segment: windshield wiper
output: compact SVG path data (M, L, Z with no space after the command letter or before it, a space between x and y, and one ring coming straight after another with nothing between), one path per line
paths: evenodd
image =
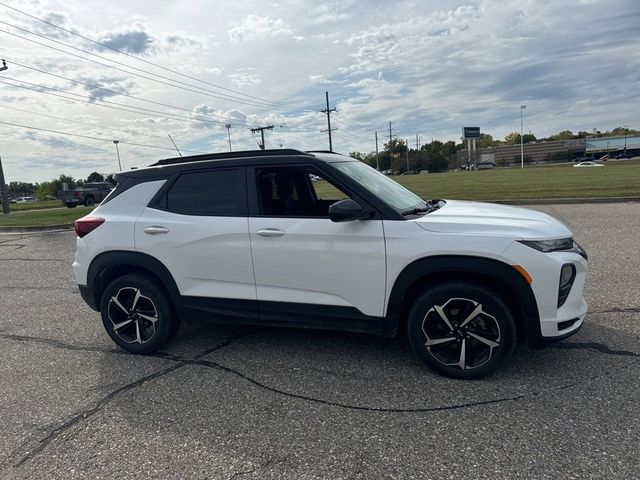
M426 202L424 207L419 207L409 210L402 212L401 215L406 216L413 215L417 215L423 213L427 214L432 212L441 208L440 202L445 202L440 199L431 199Z

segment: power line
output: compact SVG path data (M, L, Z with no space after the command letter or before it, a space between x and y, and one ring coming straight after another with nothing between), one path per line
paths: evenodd
M193 110L164 103L146 99L122 92L91 84L60 75L42 70L37 68L24 65L14 61L10 61L11 64L47 75L55 77L77 84L91 88L131 98L140 101L166 107L191 113L193 113ZM229 117L208 113L205 115L223 119L228 121Z
M175 114L123 104L106 100L101 100L91 101L90 97L87 97L52 87L36 84L22 80L21 82L33 87L11 83L18 81L8 78L9 82L5 80L0 80L1 83L43 94L77 102L110 109L154 117L162 119L176 120L180 121L185 120L192 123L219 126L224 124L214 121L210 121L202 119L200 120L189 117L183 115ZM41 90L43 89L52 90L58 92L64 93L64 95ZM302 130L292 129L291 132L297 132L304 133L308 130ZM292 128L279 125L282 128Z
M2 109L10 109L16 111L36 115L39 117L45 117L69 123L92 127L107 130L111 130L118 133L120 137L122 134L122 130L116 128L74 120L69 119L48 114L26 110L6 105L2 105ZM183 151L193 153L199 153L201 152L186 150L183 149ZM149 136L149 138L159 138L157 137Z
M22 80L20 82L37 88L32 88L22 85L17 85L0 79L0 83L4 83L15 87L30 90L36 92L82 103L134 113L175 120L186 120L193 123L198 123L219 126L223 124L220 122L204 120L199 120L189 117L181 115L158 111L141 107L130 106L123 104L102 99L91 102L91 98L52 87L36 84ZM58 94L41 90L41 89L52 90L66 94L64 95ZM16 82L16 80L8 79L12 82ZM121 107L115 107L110 105L117 105ZM77 98L73 98L66 95L70 95ZM102 103L111 104L106 105Z
M264 103L268 103L277 104L277 103L260 97L254 96L203 80L166 67L136 56L97 41L73 31L60 26L35 16L16 8L0 2L0 5L15 11L21 14L36 20L65 32L73 35L112 51L125 55L134 59L183 77L191 79L214 87L226 91L257 100ZM280 102L281 104L287 102Z
M227 101L232 101L262 108L268 107L271 108L283 108L276 106L260 104L254 101L250 101L234 98L227 98L222 96L228 94L212 93L204 93L212 91L196 86L195 86L171 79L167 77L132 67L96 54L69 45L36 33L27 31L37 36L43 37L50 41L61 44L69 48L81 51L90 55L128 67L137 70L153 75L153 77L136 73L111 65L63 50L2 29L0 29L0 32L13 36L34 44L47 48L109 68L161 84L198 94ZM175 85L158 79L163 78L176 83L183 84L206 91L196 90L179 85ZM18 29L25 30L18 27L13 27ZM7 23L2 21L0 19L0 23Z
M111 139L86 135L60 131L25 125L2 121L0 121L1 124L32 130L40 131L62 135L77 137L92 140L108 142L113 142L113 139ZM174 148L165 147L131 142L119 141L119 143L139 147L174 151ZM203 154L207 152L194 151L191 153L198 153Z

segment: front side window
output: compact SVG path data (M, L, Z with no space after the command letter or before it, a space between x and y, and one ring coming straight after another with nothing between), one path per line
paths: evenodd
M257 170L257 181L259 193L260 211L263 216L288 217L328 217L328 210L330 205L349 196L336 186L316 172L304 167L276 167Z
M187 215L224 216L235 215L240 215L242 211L241 192L238 187L238 178L239 172L236 168L226 170L216 170L186 173L182 174L169 189L167 193L167 210L176 213Z

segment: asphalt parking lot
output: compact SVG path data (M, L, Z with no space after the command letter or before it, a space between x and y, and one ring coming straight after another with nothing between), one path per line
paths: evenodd
M159 355L142 357L118 351L103 331L98 315L82 303L71 270L75 238L72 232L29 235L0 235L0 477L5 478L176 478L213 479L328 478L333 479L414 478L640 478L640 254L640 203L535 206L567 222L590 257L587 297L591 312L581 333L544 351L519 347L506 368L493 378L469 383L439 377L417 361L404 340L340 333L211 325L183 326L176 340Z

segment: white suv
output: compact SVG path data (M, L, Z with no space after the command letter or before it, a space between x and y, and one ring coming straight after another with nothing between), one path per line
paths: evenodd
M136 354L156 351L175 334L181 321L211 319L227 323L303 327L352 331L391 336L406 331L414 351L427 365L449 377L478 378L494 372L512 352L518 338L529 344L566 337L580 330L588 308L582 295L588 259L565 225L545 214L524 209L483 203L422 199L379 172L350 157L332 153L289 150L268 150L205 155L163 160L147 168L117 174L118 187L88 216L76 221L77 250L73 267L83 299L101 314L105 329L118 345Z

